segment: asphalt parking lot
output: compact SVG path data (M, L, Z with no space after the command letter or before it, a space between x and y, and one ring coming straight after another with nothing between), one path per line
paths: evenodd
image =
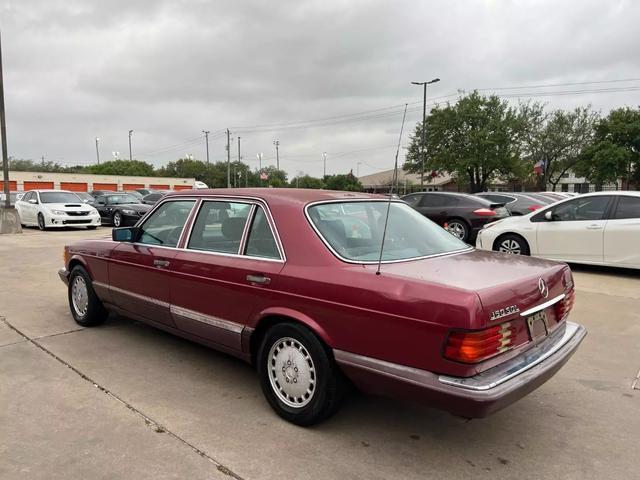
M55 273L62 264L62 245L77 239L110 236L108 227L94 231L39 231L26 228L24 234L0 237L0 479L121 479L306 478L339 479L443 478L630 479L640 477L640 382L632 388L640 367L640 272L574 266L577 296L571 320L584 324L590 332L577 353L553 379L519 402L487 419L467 421L421 405L355 394L333 419L307 430L284 422L271 411L260 391L253 368L238 360L121 317L112 317L101 327L88 329L77 326L69 313L65 287Z

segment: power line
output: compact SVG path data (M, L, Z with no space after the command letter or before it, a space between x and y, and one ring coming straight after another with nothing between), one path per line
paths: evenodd
M632 78L628 79L607 80L584 82L556 83L558 84L546 84L523 86L496 87L492 88L477 88L472 90L484 91L501 90L509 90L531 88L542 88L564 86L588 85L591 84L617 83L621 83L635 81L640 81L640 78Z

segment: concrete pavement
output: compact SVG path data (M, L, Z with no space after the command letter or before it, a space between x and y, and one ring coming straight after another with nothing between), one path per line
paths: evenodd
M640 273L581 267L573 269L578 292L572 319L584 324L590 331L580 350L554 378L525 399L487 419L468 422L424 406L355 394L335 417L323 424L306 430L283 422L267 406L252 368L235 359L124 318L112 316L104 326L87 330L76 325L68 312L65 288L55 273L62 263L62 245L75 239L110 235L110 230L37 232L28 228L22 236L0 236L0 317L0 409L0 478L134 478L234 478L254 479L289 478L354 478L363 479L416 478L543 478L556 479L637 478L637 459L640 455L640 391L630 388L640 366Z

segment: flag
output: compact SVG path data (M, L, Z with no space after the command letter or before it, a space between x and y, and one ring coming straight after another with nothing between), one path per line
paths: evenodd
M544 161L541 160L541 161L536 162L533 167L533 172L539 175L541 175L544 171Z
M270 177L269 176L266 172L261 172L260 175L260 179L262 180L266 180Z

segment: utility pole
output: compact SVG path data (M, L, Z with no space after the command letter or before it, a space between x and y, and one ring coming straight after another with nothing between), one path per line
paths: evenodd
M427 85L435 83L440 81L439 77L427 82L410 82L414 85L423 85L423 111L422 134L422 141L421 168L420 187L421 191L424 191L424 177L426 150L426 107L427 89Z
M9 186L9 176L8 155L7 151L6 128L5 108L4 101L4 94L3 77L2 62L1 39L0 40L0 133L2 145L3 176L4 183L5 205L5 209L11 208Z
M262 181L261 177L262 173L262 169L261 165L263 154L262 152L256 154L259 162L258 175L258 185L261 186L262 186Z
M97 159L97 163L99 166L100 162L99 147L99 137L95 137L96 153Z
M45 157L43 154L41 158L41 163L44 168L45 161Z
M237 139L238 141L238 162L241 162L241 138L239 135Z
M128 134L129 140L129 150L130 162L132 159L132 152L131 139L133 131L134 130L129 130Z
M279 165L279 140L276 140L272 143L275 145L276 149L277 171L278 170L280 170Z
M227 153L227 188L231 188L230 169L230 133L229 129L226 130L227 136L227 147L226 145Z
M210 131L207 131L203 130L201 131L205 134L206 150L206 159L208 165L210 161L209 156L209 138L208 138Z
M323 152L323 181L326 176L326 163L327 153L325 152Z

